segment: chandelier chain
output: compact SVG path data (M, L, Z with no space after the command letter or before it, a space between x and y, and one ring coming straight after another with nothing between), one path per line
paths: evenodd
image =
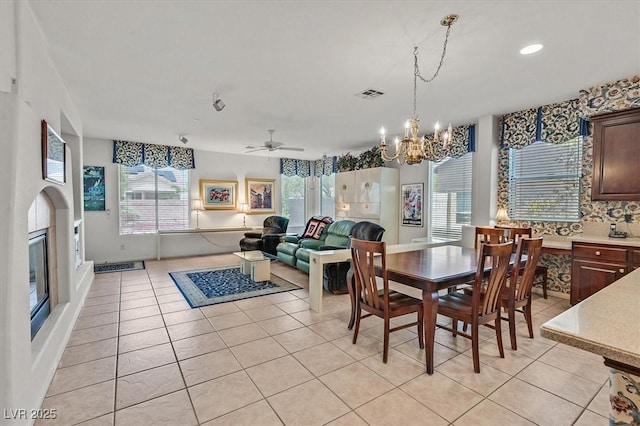
M433 81L438 75L443 65L446 55L448 40L452 24L458 20L458 15L452 14L444 17L440 22L442 26L447 26L446 34L439 63L432 77L428 79L422 77L418 62L418 46L414 47L413 115L411 119L405 124L405 133L401 141L399 137L395 137L395 154L388 154L384 126L380 130L381 137L380 146L381 157L386 161L392 161L397 159L399 163L411 165L420 163L424 160L438 161L449 155L450 148L453 135L453 130L450 123L443 135L439 132L440 127L437 121L432 137L419 136L419 119L416 113L417 107L417 82L418 78L425 83Z
M446 54L447 45L450 32L451 28L451 23L447 27L443 48L439 64L432 77L428 79L426 79L421 75L418 62L418 46L414 47L414 91L413 114L415 117L416 113L416 100L417 82L417 78L418 78L425 83L428 83L434 80L438 75L440 70L443 65Z

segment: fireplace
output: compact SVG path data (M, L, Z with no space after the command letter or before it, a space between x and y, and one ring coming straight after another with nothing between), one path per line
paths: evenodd
M29 296L31 320L31 339L33 340L36 334L43 324L50 312L49 281L48 254L48 250L47 229L33 232L29 234Z

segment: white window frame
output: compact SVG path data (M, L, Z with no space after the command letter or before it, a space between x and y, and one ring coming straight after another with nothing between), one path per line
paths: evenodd
M281 175L280 187L280 209L281 215L290 219L288 227L288 232L302 232L306 224L307 216L307 208L308 194L307 187L310 177L290 176ZM293 218L294 221L292 222L291 212L289 212L289 206L284 207L288 200L284 195L285 187L285 180L292 178L302 179L303 191L303 198L301 203L303 207L302 216L298 213ZM296 217L302 221L302 223L296 223L295 221Z
M119 165L118 185L119 189L119 235L127 235L146 234L155 233L160 230L174 230L189 229L190 223L190 201L189 197L190 179L190 171L171 168L169 167L157 169L154 174L154 187L153 191L126 192L122 195L122 190L128 187L130 181L127 181L127 185L123 184L122 179L125 172L123 168L129 169L129 166ZM163 221L161 217L163 213L167 214L167 209L163 208L162 201L168 200L160 196L158 190L159 180L158 176L161 175L157 171L164 171L168 169L175 174L179 173L183 181L175 185L182 187L181 191L177 192L178 198L170 198L177 201L175 203L180 214L171 221ZM147 206L143 211L154 216L146 222L153 222L153 226L149 226L145 229L127 228L127 221L123 219L125 210L130 213L131 202L153 200L153 211ZM145 174L155 169L143 165ZM133 220L134 224L139 221Z
M440 162L430 162L429 169L429 176L428 231L428 236L430 240L437 241L456 241L462 239L462 225L471 225L473 180L473 153L470 152L461 157L453 158L447 158ZM446 200L438 201L444 197L435 192L436 179L435 169L446 162L451 161L456 161L461 159L465 161L465 165L468 169L466 178L465 187L469 191L461 191L460 194L464 194L468 192L468 197L460 200L467 205L465 210L461 211L458 209L466 207L457 207L457 195L453 198L452 194L457 194L456 192L441 193L446 194ZM437 203L441 206L443 201L446 205L447 212L444 216L436 213ZM444 228L435 226L435 220L443 218L447 221Z

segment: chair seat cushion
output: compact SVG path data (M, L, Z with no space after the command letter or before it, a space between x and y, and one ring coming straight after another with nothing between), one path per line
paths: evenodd
M472 296L468 294L455 292L447 294L438 298L438 310L449 310L466 313L471 316L472 310Z
M309 249L300 247L296 252L296 258L303 261L308 263L309 262L310 254L311 251L316 251Z
M284 243L279 243L276 248L277 252L280 252L293 256L295 255L298 249L298 245L294 243L282 242Z

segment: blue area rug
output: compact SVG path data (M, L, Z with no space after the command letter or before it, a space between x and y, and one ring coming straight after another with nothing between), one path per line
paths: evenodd
M145 269L144 261L136 261L132 262L126 262L107 264L94 265L94 273L102 273L117 272L135 270Z
M255 282L247 275L240 273L240 268L230 268L214 269L174 272L169 274L192 308L222 303L282 292L300 289L298 286L275 275L271 274L271 279L263 282Z

